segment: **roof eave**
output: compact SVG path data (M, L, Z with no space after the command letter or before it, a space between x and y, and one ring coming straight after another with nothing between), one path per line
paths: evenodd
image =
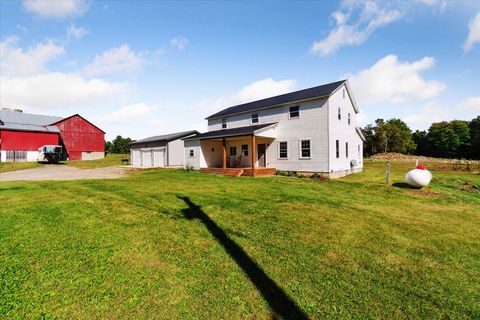
M323 98L328 97L331 95L329 94L325 95L317 96L311 98L292 101L280 104L273 105L265 107L249 110L250 111L231 113L226 115L214 116L213 115L206 118L204 119L207 120L216 119L234 115L244 114L267 109L293 104L309 101L315 100Z

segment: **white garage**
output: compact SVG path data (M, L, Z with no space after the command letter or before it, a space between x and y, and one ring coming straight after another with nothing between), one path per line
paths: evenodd
M169 167L184 166L184 143L183 138L189 137L199 134L195 130L150 137L136 141L130 144L131 163L133 167Z

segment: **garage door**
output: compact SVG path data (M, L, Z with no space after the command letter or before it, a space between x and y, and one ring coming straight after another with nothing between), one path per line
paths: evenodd
M164 150L156 150L153 152L154 158L154 166L157 167L163 167L164 165Z
M148 151L142 151L142 166L145 167L151 167L153 163L152 151L150 150Z
M141 166L141 154L140 150L132 150L131 159L133 167L134 166Z

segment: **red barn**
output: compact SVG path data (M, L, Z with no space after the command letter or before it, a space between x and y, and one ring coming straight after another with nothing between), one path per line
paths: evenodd
M39 148L45 145L61 145L67 153L69 160L89 160L104 158L104 138L105 132L100 129L87 120L77 114L66 118L48 116L24 113L19 110L2 109L0 112L0 162L11 161L36 161Z

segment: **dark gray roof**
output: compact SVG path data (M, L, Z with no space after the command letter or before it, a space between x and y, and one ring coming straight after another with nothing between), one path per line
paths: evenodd
M62 117L57 117L26 113L2 109L0 112L0 129L5 129L25 131L57 132L60 130L55 126L50 126L50 125L63 119Z
M197 135L193 137L184 139L185 140L208 139L228 137L236 136L251 135L255 133L255 131L271 126L277 123L267 123L269 124L264 124L242 127L234 128L230 129L226 129L211 131L201 134Z
M227 108L208 117L206 119L216 118L240 113L249 112L256 110L293 102L315 98L329 95L345 82L346 80L339 81L315 87L293 92L268 98L234 106Z
M150 142L167 142L172 141L192 135L197 134L199 134L199 132L195 130L189 130L191 131L187 131L174 133L162 135L154 136L146 138L136 141L132 142L131 145Z

